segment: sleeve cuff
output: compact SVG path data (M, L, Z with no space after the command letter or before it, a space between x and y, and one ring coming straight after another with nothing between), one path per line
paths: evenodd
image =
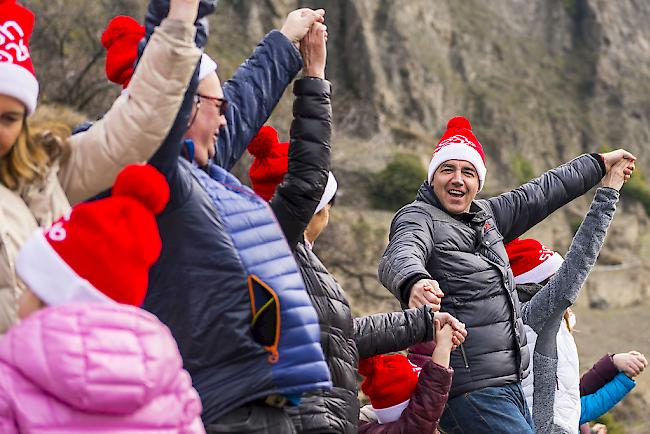
M430 279L430 276L423 274L417 274L405 280L399 289L402 301L407 306L410 296L410 291L412 286L418 281L422 279Z
M601 170L601 177L603 177L606 173L606 167L602 155L598 153L591 153L590 156L595 159L599 166Z

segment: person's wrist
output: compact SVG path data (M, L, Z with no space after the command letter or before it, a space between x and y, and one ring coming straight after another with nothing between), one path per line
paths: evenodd
M299 42L295 40L289 32L283 28L281 28L280 31L280 33L284 35L287 39L290 42L297 48L299 48Z
M433 352L435 355L437 351L438 354L443 354L450 353L453 347L453 343L451 341L447 342L440 342L436 341L436 346Z
M303 76L306 77L313 77L323 79L325 78L325 74L324 69L318 68L304 68L303 71Z
M185 2L189 4L170 9L169 13L167 18L171 19L175 19L186 23L193 24L197 17L197 13L196 6L191 7L190 2Z

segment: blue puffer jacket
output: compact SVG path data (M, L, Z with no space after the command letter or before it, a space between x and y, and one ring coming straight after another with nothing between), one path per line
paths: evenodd
M167 177L171 192L169 204L157 218L163 245L161 256L150 272L149 291L143 307L155 314L171 329L203 404L203 420L206 425L216 422L221 416L250 401L273 394L298 394L306 391L330 387L330 377L319 343L318 321L288 246L269 207L223 169L213 166L209 168L210 176L179 157L181 139L188 121L183 121L192 108L184 104L169 137L150 162ZM274 31L266 36L249 59L224 86L224 92L230 103L226 116L228 123L226 130L220 133L217 150L218 164L228 169L238 160L249 142L266 120L287 86L302 66L299 52L280 32Z

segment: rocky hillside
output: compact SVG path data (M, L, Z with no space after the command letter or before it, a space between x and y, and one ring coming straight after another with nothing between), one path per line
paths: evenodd
M650 26L650 3L637 1L557 0L540 1L502 0L488 1L340 0L305 4L326 8L329 37L328 76L335 86L336 147L334 167L342 178L342 205L354 207L365 204L358 174L380 170L395 152L413 152L425 163L448 118L459 113L469 117L486 151L488 163L487 194L503 191L581 153L624 146L639 157L639 173L650 171L650 83L646 78L650 70ZM646 184L641 181L627 192L599 266L586 291L590 305L602 306L632 303L650 292L648 277L650 239L647 234L648 219L642 203L650 198ZM268 29L279 26L287 12L305 2L271 0L255 2L222 0L213 26L214 39L208 51L222 61L222 75L230 73ZM587 197L534 229L533 234L561 251L565 250L590 201ZM288 128L289 100L285 102L271 122L282 131ZM375 222L386 229L390 217L385 216ZM608 290L613 278L622 294ZM606 271L608 286L601 277Z
M622 208L583 300L594 306L629 305L650 293L650 236L647 232L650 190L642 175L650 172L650 82L646 78L650 72L650 1L554 0L539 1L503 0L484 1L362 0L297 1L293 0L221 0L216 14L211 20L212 36L207 51L219 60L221 78L229 77L267 30L280 26L288 11L302 5L326 8L329 33L328 77L335 87L334 109L336 124L334 167L341 182L340 204L360 213L370 207L367 184L373 182L371 175L383 169L395 153L409 153L419 158L424 168L448 118L459 113L468 116L487 153L488 174L485 194L499 193L581 153L625 146L640 158L634 184L626 186ZM79 0L25 0L38 16L32 48L45 102L68 105L93 117L103 113L119 91L104 79L101 33L109 18L120 12L142 19L146 0L123 0L88 4ZM534 235L563 252L588 206L589 197L556 214L533 231ZM286 135L289 126L291 98L289 92L270 122ZM385 234L391 213L375 213L364 222ZM377 263L374 257L361 267L369 271ZM615 280L617 292L608 288Z

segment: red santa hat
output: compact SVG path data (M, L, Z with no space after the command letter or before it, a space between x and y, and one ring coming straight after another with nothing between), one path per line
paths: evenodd
M48 305L57 305L67 303L108 303L115 302L140 306L146 294L149 270L160 254L161 242L155 217L167 204L169 197L169 187L163 175L150 165L129 165L116 178L110 198L79 204L45 231L39 229L28 239L16 258L16 273L41 300Z
M116 16L109 23L102 36L102 44L107 51L105 66L106 76L110 81L120 85L126 90L134 72L134 64L137 57L138 48L138 44L145 34L145 28L134 19L128 16ZM217 65L215 61L203 52L201 59L199 70L199 82L209 74L217 69Z
M564 260L560 254L551 250L535 239L518 239L518 238L505 245L516 284L536 283L540 283L552 276L560 267Z
M31 11L17 4L15 0L0 0L0 93L17 99L25 105L27 114L33 113L36 107L39 90L39 86L35 73L28 45L34 26L34 16Z
M288 168L289 142L279 142L277 130L269 126L263 126L248 146L248 151L255 158L249 170L249 175L253 189L258 195L267 201L271 200L277 187L283 180ZM333 174L329 172L326 187L315 212L316 214L325 207L335 196L338 186L336 179Z
M458 116L450 119L447 124L447 128L433 152L433 156L428 169L428 182L430 183L437 168L446 161L451 160L461 160L470 162L476 169L480 182L479 187L479 191L483 188L487 169L485 163L485 158L482 146L473 133L470 122L466 118Z
M102 35L101 40L102 45L107 51L106 56L105 69L107 78L112 82L119 84L126 89L134 71L134 64L137 57L138 44L145 34L145 28L134 19L128 16L116 16L109 23Z
M417 384L421 368L413 364L404 356L400 354L376 356L360 360L359 365L359 373L365 377L361 386L362 391L368 396L380 424L392 422L398 419L409 403Z

